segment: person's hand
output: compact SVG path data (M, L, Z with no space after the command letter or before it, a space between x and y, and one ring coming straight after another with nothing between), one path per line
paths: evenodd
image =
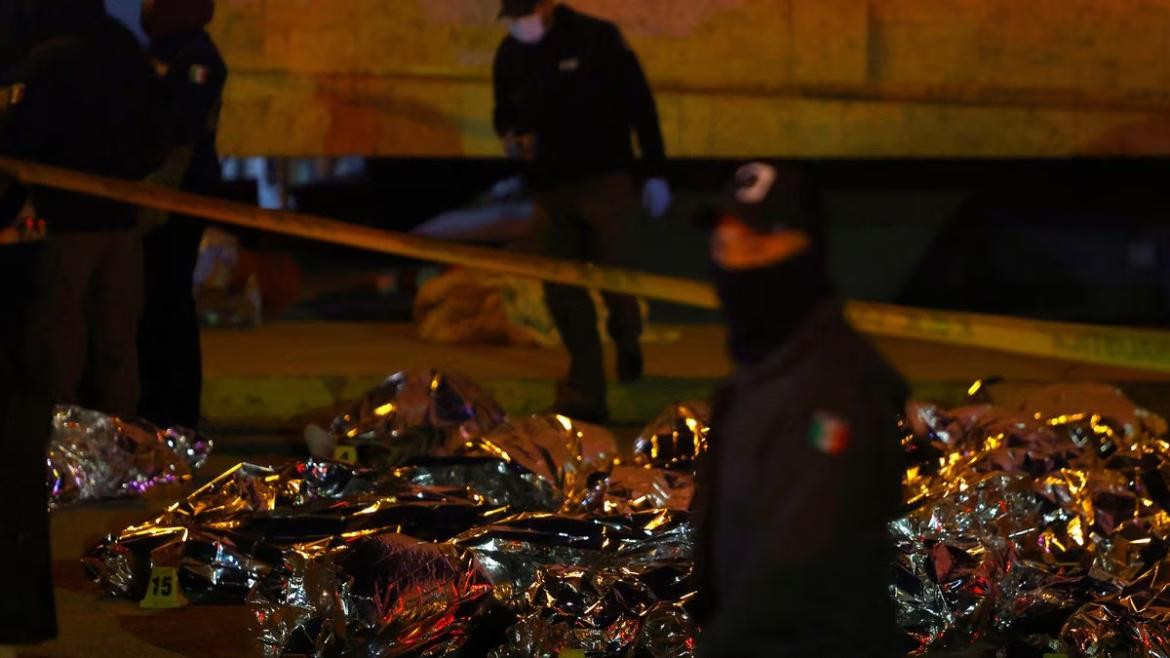
M522 176L513 177L501 180L494 184L491 189L491 195L494 200L503 200L517 196L523 192L525 187L525 182Z
M670 187L666 180L660 177L655 177L646 181L643 192L643 205L653 219L661 218L669 209L672 204L673 199Z

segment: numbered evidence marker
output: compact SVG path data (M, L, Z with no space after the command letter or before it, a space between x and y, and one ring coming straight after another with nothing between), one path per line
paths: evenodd
M357 460L357 450L355 446L349 445L339 445L334 448L333 459L338 462L351 465L356 464Z
M145 597L140 603L141 607L147 609L172 609L185 606L187 602L181 591L177 574L177 569L173 567L156 567L152 570Z

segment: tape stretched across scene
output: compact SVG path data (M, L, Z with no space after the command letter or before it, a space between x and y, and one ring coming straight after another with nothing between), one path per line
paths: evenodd
M707 309L719 308L714 289L706 282L500 250L451 243L299 213L262 209L251 205L198 196L153 185L97 176L0 157L0 169L23 183L48 186L137 205L310 240L434 262L534 278L550 282L609 291ZM849 302L846 313L854 326L864 333L964 347L979 348L1036 357L1170 373L1170 332L1033 320L982 314L929 310L866 302ZM27 241L28 237L0 232L0 244Z
M1166 372L1170 372L1170 332L1164 331L1034 320L992 315L919 309L865 302L851 302L846 309L851 323L862 332L882 336L915 339L930 342L966 347L981 348L1015 354L1100 365Z

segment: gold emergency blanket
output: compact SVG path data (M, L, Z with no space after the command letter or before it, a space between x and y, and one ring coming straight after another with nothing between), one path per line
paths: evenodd
M592 656L646 655L685 658L692 655L696 628L686 608L694 598L692 533L686 506L694 480L686 472L620 465L614 438L606 430L553 415L494 421L492 402L473 402L481 388L439 373L393 379L357 403L333 427L370 449L362 466L315 459L272 468L241 464L170 507L161 516L106 538L87 552L82 562L93 579L109 594L136 600L143 598L153 569L175 567L182 593L191 602L248 602L262 654L417 656L470 655L559 655L564 650L581 650Z
M1083 385L1046 388L1011 406L982 405L948 411L922 404L910 413L907 447L916 462L906 473L905 492L910 511L891 526L900 552L891 589L899 606L900 620L913 653L975 645L1019 646L1080 656L1170 656L1170 560L1170 451L1165 420L1138 408L1110 386Z

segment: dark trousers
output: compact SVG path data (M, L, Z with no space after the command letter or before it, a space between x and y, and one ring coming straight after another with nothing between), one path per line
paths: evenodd
M193 285L193 276L205 223L188 217L176 217L148 233L145 238L145 305L139 336L139 356L142 393L138 415L164 427L176 425L194 429L198 427L201 407L202 364L199 325Z
M136 413L139 395L137 336L143 298L142 241L137 229L50 234L43 247L37 274L37 294L32 317L31 354L55 403L78 404L83 402L81 388L84 376L88 373L91 399L84 400L87 406L113 415L131 416Z
M0 598L0 644L20 644L40 642L56 637L56 621L51 570L50 538L45 463L51 424L51 410L48 394L26 370L27 334L25 327L33 289L28 283L35 271L38 255L36 246L0 247L0 308L4 308L4 320L0 324L0 449L5 454L0 464L0 548L0 564L6 565L5 595Z
M551 257L609 265L615 262L618 244L627 223L637 210L637 200L631 175L616 173L595 178L559 184L537 195L537 248L543 254ZM571 358L570 370L561 387L559 405L586 413L606 415L606 388L601 340L597 328L597 314L589 292L581 287L545 284L546 301ZM620 351L637 351L642 330L641 314L636 299L627 295L602 293L609 313L607 329Z

